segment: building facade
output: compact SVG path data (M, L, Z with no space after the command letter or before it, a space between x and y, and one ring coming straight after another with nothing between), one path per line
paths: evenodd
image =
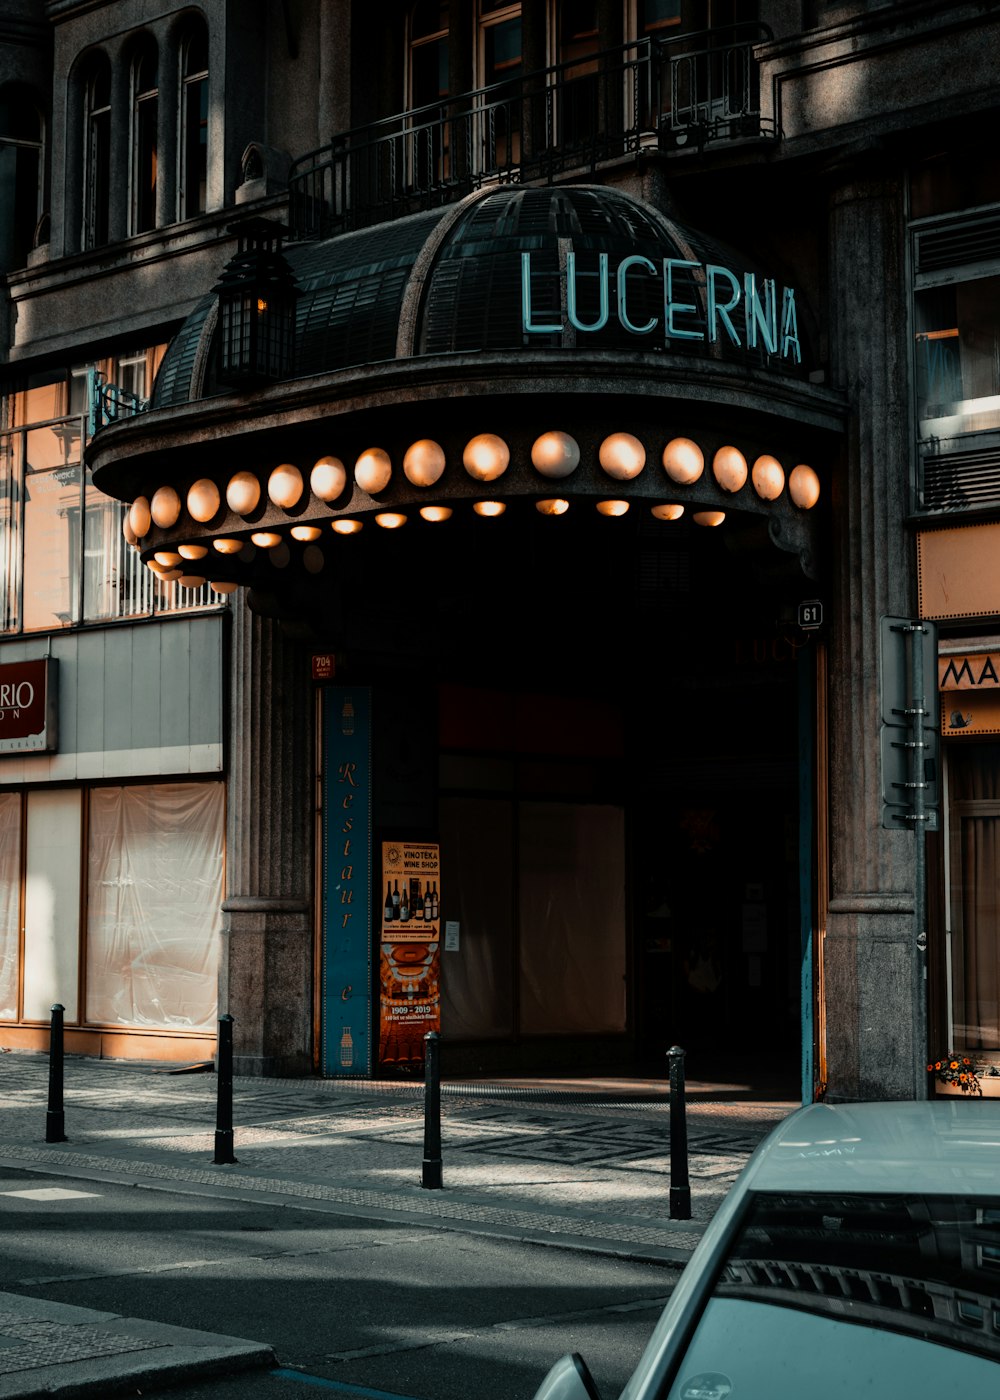
M252 1074L416 1073L426 1027L439 1024L455 1072L661 1068L668 1045L685 1043L707 1063L758 1053L801 1075L803 1098L908 1097L928 1093L926 1059L953 1048L1000 1066L1000 981L994 824L1000 816L1000 582L993 562L1000 519L1000 162L995 154L1000 5L634 0L357 4L344 0L256 7L20 0L0 23L0 271L4 272L0 663L0 1043L41 1046L51 1002L66 1005L70 1049L146 1059L209 1056L218 1012L233 1014L238 1068Z

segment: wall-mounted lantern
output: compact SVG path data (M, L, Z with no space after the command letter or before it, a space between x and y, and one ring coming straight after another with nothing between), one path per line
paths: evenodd
M259 217L232 225L229 230L238 237L238 252L227 264L215 289L219 301L217 378L221 384L243 385L284 378L292 373L294 357L295 306L297 294L293 273L281 251L281 237L288 231L281 225Z

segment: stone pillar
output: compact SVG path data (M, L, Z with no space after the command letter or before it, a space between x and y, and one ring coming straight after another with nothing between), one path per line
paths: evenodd
M906 338L905 226L901 176L878 173L858 175L833 193L830 235L830 359L834 384L847 390L851 408L847 440L833 486L833 611L829 679L831 896L824 953L826 986L828 1089L830 1099L912 1098L924 1072L918 1060L912 1010L917 967L914 920L914 836L908 831L885 831L881 825L879 662L880 619L884 614L910 615L915 606L913 542L903 523L909 508L910 390Z
M234 607L231 655L230 746L227 818L226 900L223 906L223 953L220 974L220 1012L229 1011L234 1017L234 1073L285 1077L312 1072L314 935L313 902L314 859L313 816L315 788L313 773L314 723L311 688L302 651L285 641L276 622L254 616L243 598Z

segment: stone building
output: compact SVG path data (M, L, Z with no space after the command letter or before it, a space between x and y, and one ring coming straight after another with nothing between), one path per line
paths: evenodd
M0 21L0 270L4 272L0 692L0 1043L39 1046L51 1002L65 1004L71 1050L143 1058L204 1059L221 1010L234 1015L238 1069L255 1074L419 1072L424 1030L439 1023L453 1072L661 1068L674 1041L713 1065L758 1053L800 1074L804 1099L925 1095L927 1056L954 1047L1000 1063L996 826L1000 810L1000 585L994 561L1000 494L1000 160L996 154L1000 5L801 0L439 0L372 6L325 0L243 7L18 0Z

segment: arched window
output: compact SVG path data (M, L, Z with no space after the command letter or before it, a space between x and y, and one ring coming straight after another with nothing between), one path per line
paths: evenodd
M199 21L187 31L181 46L181 101L179 219L187 219L207 211L209 69L207 29Z
M111 109L111 69L107 58L102 54L94 60L89 70L84 89L84 217L83 240L85 248L101 246L109 241Z
M25 89L13 86L0 90L0 271L24 267L42 211L44 172L44 135L41 115L31 93Z
M136 234L154 229L156 221L156 193L158 166L157 134L158 116L157 50L153 40L146 40L136 54L131 65L131 112L130 129L131 173L129 233Z

